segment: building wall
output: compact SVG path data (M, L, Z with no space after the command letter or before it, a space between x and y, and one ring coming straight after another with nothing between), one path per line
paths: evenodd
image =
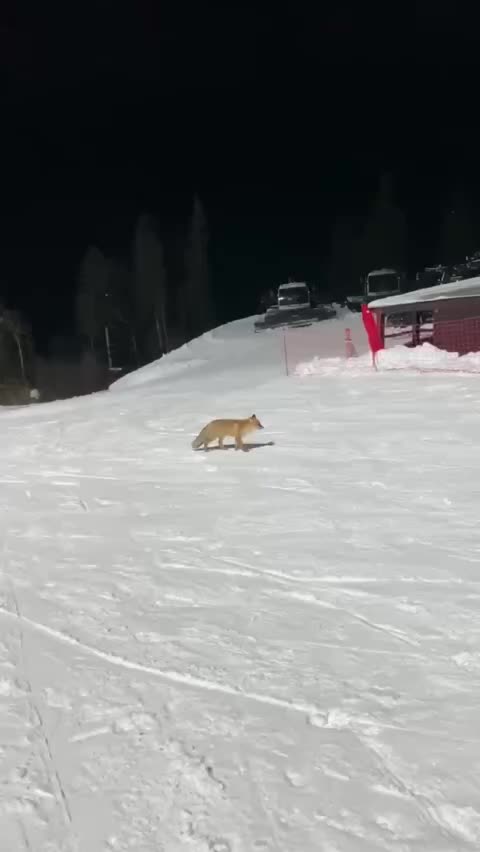
M456 352L461 355L480 351L480 298L470 298L466 299L450 300L441 309L434 313L434 325L433 344L441 349L452 352Z
M433 303L434 313L435 320L442 321L468 319L474 317L480 317L480 297L473 297L469 298L450 299L440 303Z
M384 309L385 317L403 314L408 320L408 326L405 330L405 334L398 335L394 342L406 345L415 345L420 340L430 339L435 346L446 351L457 352L462 355L467 353L480 351L480 297L475 297L452 299L430 302L423 302L412 305L398 306ZM418 334L414 327L417 315L432 312L433 318L433 335ZM378 319L382 314L381 309L373 309ZM380 320L379 327L383 329L383 324Z

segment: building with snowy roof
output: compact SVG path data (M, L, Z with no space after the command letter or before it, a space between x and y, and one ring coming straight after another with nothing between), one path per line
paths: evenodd
M393 343L415 346L427 341L440 349L457 353L461 355L480 351L480 277L476 277L403 293L369 302L369 308L375 316L384 347Z

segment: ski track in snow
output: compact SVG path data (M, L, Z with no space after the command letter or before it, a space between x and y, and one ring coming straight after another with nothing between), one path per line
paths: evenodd
M476 377L376 375L360 366L303 378L283 378L279 336L252 334L249 320L217 330L121 382L109 392L87 398L0 412L2 451L0 459L2 545L0 568L0 835L3 849L33 852L250 852L326 850L330 852L459 852L480 848L478 689L480 685L480 539L476 467L480 391ZM255 410L267 429L250 440L262 445L247 453L191 451L191 438L211 416L246 416ZM343 323L326 323L327 348L337 336L343 347Z

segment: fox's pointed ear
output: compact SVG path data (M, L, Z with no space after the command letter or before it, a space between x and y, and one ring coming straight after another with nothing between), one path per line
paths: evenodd
M252 416L252 419L257 417L256 416L255 414L252 414L251 418Z

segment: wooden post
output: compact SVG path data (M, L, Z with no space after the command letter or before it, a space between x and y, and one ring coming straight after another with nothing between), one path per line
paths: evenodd
M108 327L109 326L105 325L105 336L107 356L108 366L109 370L112 370L112 363L111 352L110 339Z
M284 353L285 367L286 375L289 376L288 362L287 349L286 339L287 329L285 328L284 327L283 334Z

